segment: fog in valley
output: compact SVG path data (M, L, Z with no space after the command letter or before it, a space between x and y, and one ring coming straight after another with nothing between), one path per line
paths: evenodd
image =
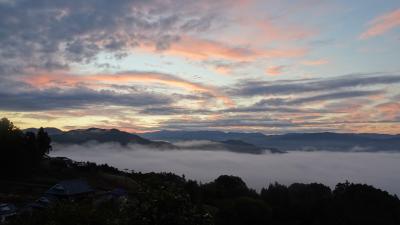
M179 175L185 174L186 178L203 182L209 182L223 174L240 176L250 187L258 190L275 181L285 184L290 184L296 182L308 183L313 182L323 183L332 187L339 182L349 181L356 183L366 183L394 194L400 195L400 153L380 152L376 153L362 152L301 152L297 151L283 154L275 154L267 153L259 155L255 154L243 154L224 151L184 150L155 150L136 145L122 146L116 143L97 144L93 143L81 145L64 145L54 144L51 156L64 156L77 161L89 161L101 164L106 163L117 168L145 172L172 172Z

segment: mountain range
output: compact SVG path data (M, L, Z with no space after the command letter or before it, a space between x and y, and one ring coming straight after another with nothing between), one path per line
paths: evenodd
M248 133L232 132L210 131L158 131L154 132L141 134L143 137L154 140L161 140L174 142L177 141L203 140L216 141L238 140L264 148L280 149L280 151L303 150L347 151L400 151L400 135L376 134L370 133L366 134L344 133L332 133L328 132L320 133L291 133L279 135L265 135L261 133Z
M149 147L161 148L168 149L173 149L177 147L165 141L152 141L141 137L135 134L130 133L116 129L102 129L98 128L80 129L73 130L67 131L63 131L56 128L44 128L51 138L53 142L64 144L82 144L91 141L95 141L99 143L116 142L122 145L133 144L145 145ZM37 132L37 128L29 128L23 131L27 132Z
M147 133L143 133L138 135L116 129L106 129L94 128L63 131L56 128L44 128L48 133L54 142L65 144L81 144L90 141L95 141L100 143L111 142L116 142L123 145L132 144L138 144L150 147L164 149L189 149L212 150L217 149L245 153L254 153L258 154L266 151L275 152L280 152L296 150L311 151L316 151L320 150L329 151L400 151L400 135L377 134L369 133L362 134L348 133L291 133L280 135L267 135L260 133L230 132L214 131L170 131L166 130ZM37 128L30 128L23 131L37 132Z
M48 127L44 128L51 138L53 142L63 144L82 144L94 141L98 143L116 142L121 144L121 145L136 144L151 148L162 150L182 149L191 150L222 150L243 153L260 154L268 150L272 152L278 152L268 149L263 148L238 140L211 141L203 142L199 142L195 145L191 144L182 146L173 144L167 141L155 140L150 140L141 136L116 129L102 129L98 128L80 129L65 131L55 128ZM30 132L37 133L37 128L29 128L24 130L24 132Z

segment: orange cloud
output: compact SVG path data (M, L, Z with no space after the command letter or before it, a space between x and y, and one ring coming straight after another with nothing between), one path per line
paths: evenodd
M400 103L394 102L387 102L389 103L384 103L377 106L376 109L376 110L382 114L380 115L386 118L384 119L392 120L400 117Z
M325 59L318 59L320 60L315 60L303 61L302 64L308 66L317 66L327 64L329 63L329 61Z
M272 66L266 69L267 76L268 75L275 76L279 75L284 71L287 66L282 65L280 66Z
M179 41L172 43L170 47L162 52L165 54L179 56L195 60L222 59L234 61L246 61L253 60L264 57L267 58L287 58L303 56L308 51L304 48L282 49L255 49L248 47L235 47L221 42L210 40L197 38L189 36L182 36ZM151 46L142 45L139 49L150 52L154 50Z
M289 58L302 56L306 54L307 50L303 48L300 48L296 49L274 49L264 50L262 56L268 58Z
M381 35L390 30L398 26L400 26L400 9L396 10L380 16L376 18L369 23L369 28L363 33L360 36L361 39L366 39L372 37Z
M232 72L231 68L230 68L226 66L218 66L214 67L215 72L216 72L223 75L228 75Z
M195 38L187 36L183 36L179 41L175 43L167 50L164 52L171 54L185 57L198 60L205 60L211 58L219 58L231 60L242 60L253 59L263 54L259 51L247 48L239 47L232 47L222 43L215 41Z
M44 74L32 75L28 77L24 77L23 81L28 83L36 87L72 87L81 84L90 87L107 87L114 84L145 83L153 83L160 84L172 87L177 87L182 89L210 94L223 101L224 105L232 106L234 105L233 101L213 87L207 86L199 83L191 82L185 80L171 75L152 72L148 72L128 71L128 72L113 74L76 75L70 74Z

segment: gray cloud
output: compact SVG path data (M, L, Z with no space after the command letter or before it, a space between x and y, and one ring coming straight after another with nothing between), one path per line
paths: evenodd
M123 94L107 90L102 90L98 91L82 87L77 87L70 89L58 89L56 88L41 90L34 89L27 91L15 93L11 93L0 90L0 110L21 111L41 111L59 109L66 109L83 108L94 105L99 106L99 105L108 106L108 105L119 106L138 107L152 105L160 105L169 104L173 101L170 98L160 95L142 92L139 93Z
M376 90L372 91L354 91L338 92L326 94L323 94L309 97L299 98L288 102L288 104L301 104L319 101L323 101L336 100L353 98L362 97L375 96L373 95L383 94L384 92L379 90Z
M167 49L170 43L178 41L180 35L184 32L197 32L204 31L212 27L217 16L216 9L223 7L226 1L216 2L210 1L206 4L202 1L188 0L169 1L153 0L120 0L116 1L100 0L88 0L84 1L76 0L17 0L0 2L0 74L22 73L27 69L66 69L71 62L86 63L94 59L100 51L108 52L122 57L125 52L141 44L148 44L157 49ZM198 10L201 6L205 10Z
M161 129L180 130L209 130L232 131L257 131L270 134L279 134L295 132L298 133L307 132L342 132L349 127L358 125L375 124L379 125L386 124L392 124L399 123L400 121L396 120L371 120L367 118L349 119L343 117L335 119L326 119L324 114L309 112L311 113L304 112L306 113L295 113L291 114L275 113L265 113L263 114L247 113L243 115L238 114L234 115L227 114L220 117L223 118L216 120L208 120L194 117L190 121L186 120L174 119L167 120L160 124ZM332 112L337 116L341 112ZM345 112L342 116L346 116Z
M260 103L256 103L255 105L247 107L238 107L230 108L219 110L197 109L193 109L180 107L167 106L153 107L147 107L140 111L141 114L156 115L193 115L198 114L207 115L214 114L237 113L253 114L260 113L298 113L302 114L315 113L331 113L333 112L323 109L303 109L298 107L282 106L272 106L272 107L261 105Z
M144 109L139 112L140 114L153 115L185 115L202 114L204 115L213 113L215 111L207 110L203 110L199 109L195 110L186 108L169 106L161 106L159 107L148 107Z
M377 90L373 90L369 91L348 91L331 93L291 99L281 98L263 99L251 106L245 107L236 107L220 110L194 109L179 107L166 106L154 107L148 107L140 111L141 114L158 115L186 115L201 114L205 115L212 114L235 113L247 113L245 114L254 113L293 113L306 115L312 113L324 114L331 113L340 113L340 111L329 109L318 109L294 107L292 105L299 105L319 101L328 101L366 97L384 93L383 91Z
M347 99L355 98L372 96L380 94L384 94L386 92L379 90L374 90L368 91L357 90L353 91L347 91L322 94L312 96L296 98L292 99L279 98L275 98L262 100L256 103L255 105L256 107L265 106L276 106L293 105L297 105L314 102L321 101L327 101ZM299 112L301 111L300 109Z
M352 88L367 87L379 85L388 85L398 83L400 83L400 74L369 74L365 75L359 74L361 75L348 75L324 79L314 79L292 80L285 80L272 82L260 81L243 81L238 83L236 87L232 90L230 92L235 95L242 96L273 95L294 94L299 94L311 92L316 92L329 91L347 88Z
M236 116L226 116L225 118L216 120L195 120L189 121L185 120L173 119L169 120L162 124L164 129L171 129L194 130L215 129L220 130L224 130L229 129L232 127L258 128L280 128L284 129L291 128L300 127L304 125L304 123L295 123L288 119L282 118L272 118L265 116L260 117L252 116L254 117L246 116L242 116L238 115Z

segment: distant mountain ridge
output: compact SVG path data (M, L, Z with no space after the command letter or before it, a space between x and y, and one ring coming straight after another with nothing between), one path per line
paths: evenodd
M202 141L197 141L190 142L192 141L187 141L182 143L176 142L176 144L184 149L189 150L191 149L196 150L210 150L208 151L224 150L232 152L240 153L261 154L266 152L277 153L284 153L276 149L265 148L254 145L240 140L215 141L210 141L204 140Z
M161 131L153 132L140 134L141 136L153 140L167 140L172 142L177 141L203 140L215 141L218 142L230 140L239 140L258 146L263 147L267 147L269 146L262 145L266 135L259 133L230 132L214 131L175 131L163 130Z
M55 128L45 128L54 142L68 144L81 144L90 141L96 141L100 143L111 142L116 142L123 145L132 144L146 145L150 147L172 149L176 149L180 148L170 143L175 142L203 140L213 142L186 148L211 150L216 148L234 152L253 153L261 153L265 151L280 152L296 150L311 151L323 150L328 151L400 151L400 135L377 134L371 133L333 133L329 132L317 133L291 133L280 135L265 135L261 133L251 133L212 131L172 131L166 130L147 133L143 133L139 135L130 133L116 129L102 129L98 128L80 129L65 131ZM23 131L37 132L37 128L30 128Z
M63 133L63 131L57 128L51 127L45 127L44 130L50 135L54 135ZM39 128L29 128L22 130L25 132L30 132L37 133L38 129Z
M362 134L344 133L333 133L329 132L319 133L291 133L280 135L265 135L261 133L245 133L233 132L211 131L171 131L165 130L155 132L142 134L142 136L153 140L178 141L203 140L215 141L238 140L264 148L275 148L283 151L298 150L315 150L338 151L400 151L400 135L377 134L369 133Z
M116 129L103 129L97 128L79 129L67 131L62 131L56 128L44 128L51 138L53 142L64 144L82 144L91 141L95 141L100 143L115 142L123 145L132 144L146 145L145 146L158 148L173 149L177 147L165 141L152 141L141 137L135 134L130 133ZM23 130L26 132L37 132L37 128L31 128Z
M83 144L91 141L95 141L99 143L104 143L111 142L120 143L121 145L136 144L163 150L174 149L184 149L191 150L189 149L206 150L224 150L234 152L243 153L260 154L267 150L267 149L256 146L239 140L215 141L201 145L181 147L170 143L166 141L149 140L138 135L115 129L102 129L98 128L78 129L67 131L63 131L56 128L44 128L47 133L49 134L53 142L63 144ZM34 128L24 129L25 132L32 132L36 133L38 129Z

